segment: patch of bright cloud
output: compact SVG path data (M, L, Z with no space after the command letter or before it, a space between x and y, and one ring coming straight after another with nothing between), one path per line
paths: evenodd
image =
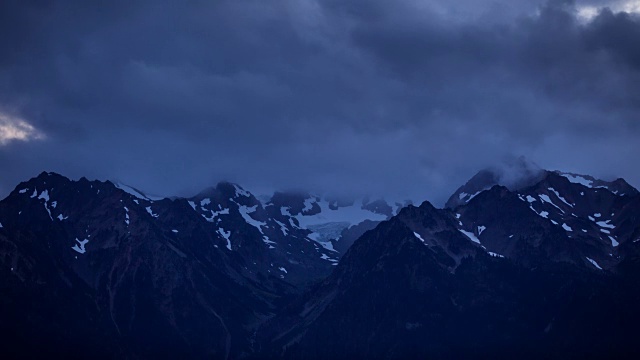
M592 19L597 16L600 9L594 6L585 6L581 7L577 7L577 14L580 19L588 21Z
M12 141L26 141L43 139L44 135L33 126L24 120L6 114L0 113L0 145L6 145Z
M640 1L636 0L634 1L627 1L622 3L620 7L620 10L630 13L640 13Z
M595 6L591 5L577 6L577 12L578 18L582 20L587 22L591 20L597 16L602 9L608 8L615 12L640 13L640 0L629 0L625 1L616 1L608 3L602 6Z

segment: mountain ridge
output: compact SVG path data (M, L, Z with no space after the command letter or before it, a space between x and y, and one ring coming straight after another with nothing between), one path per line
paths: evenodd
M0 268L2 317L10 320L0 327L2 335L16 345L12 352L29 345L31 331L49 340L46 345L65 356L73 357L74 349L58 345L81 339L77 349L110 357L140 357L177 356L227 358L313 358L362 356L392 358L516 356L533 359L551 353L617 355L635 354L628 345L639 332L631 325L640 315L630 308L640 297L640 193L623 180L608 182L574 174L546 171L536 183L511 188L494 184L452 208L435 208L430 202L396 207L378 201L338 202L304 193L275 195L268 201L260 200L239 185L224 181L191 197L154 200L135 188L125 189L109 181L72 180L48 171L20 184L0 203ZM341 219L350 224L342 230L331 226ZM341 235L340 240L322 238L323 234ZM598 326L588 327L584 311ZM596 312L614 303L617 309ZM94 329L80 336L87 325ZM346 241L349 232L354 245Z
M382 358L484 358L488 357L551 358L606 356L633 358L639 352L630 346L631 338L639 334L635 326L640 313L631 309L639 298L640 226L640 196L621 194L616 189L591 187L571 181L552 171L538 182L512 190L500 185L493 185L454 209L436 209L427 201L417 208L409 206L393 218L364 233L346 253L333 273L317 287L261 326L263 355L283 358L323 358L349 355ZM570 227L589 223L593 228L576 237ZM616 303L616 310L599 311L604 305ZM596 208L601 211L600 218L592 217ZM603 231L607 231L617 238L616 243Z

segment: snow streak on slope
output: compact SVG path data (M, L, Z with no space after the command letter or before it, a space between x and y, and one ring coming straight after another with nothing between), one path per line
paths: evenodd
M144 200L152 201L157 200L162 200L163 198L164 197L152 196L147 195L133 187L120 183L116 182L113 182L114 186L119 189L139 199Z
M375 213L362 208L357 202L350 206L340 207L334 210L329 207L329 202L325 200L315 201L321 208L321 212L314 215L304 215L300 214L295 216L301 227L306 228L310 226L335 222L346 222L353 225L360 223L366 220L379 221L383 221L387 219L387 216Z
M471 232L466 231L461 229L458 230L465 235L472 241L478 244L481 244L480 240Z
M339 207L332 209L329 202L325 200L317 200L314 196L305 200L303 211L312 209L315 203L320 207L320 212L312 215L305 215L302 213L294 216L297 220L300 227L312 231L309 238L315 241L328 250L335 251L330 240L335 240L339 238L343 230L367 220L374 221L383 221L389 218L385 215L376 213L366 209L358 202L349 206ZM289 215L289 208L283 207L280 212L284 215Z

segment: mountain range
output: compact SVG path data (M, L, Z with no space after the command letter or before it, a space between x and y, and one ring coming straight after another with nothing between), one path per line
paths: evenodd
M440 210L427 201L418 206L367 199L344 200L298 192L279 192L261 200L237 184L222 182L189 198L155 198L133 187L108 181L71 180L58 174L45 172L17 186L0 204L0 330L6 353L18 357L181 358L390 358L534 358L637 357L640 314L640 192L623 180L605 181L577 174L528 168L516 181L493 169L482 170L458 189Z

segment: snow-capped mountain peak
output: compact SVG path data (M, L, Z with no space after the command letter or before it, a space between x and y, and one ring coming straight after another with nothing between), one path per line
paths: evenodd
M635 239L638 229L633 220L640 216L640 197L637 190L621 179L610 182L587 176L546 170L543 177L532 185L512 190L499 186L481 191L465 203L456 207L454 213L460 230L467 234L471 241L476 242L488 251L516 259L522 257L521 246L526 243L540 249L547 248L549 258L589 266L595 261L601 269L610 269L620 261L625 244ZM527 241L513 241L525 237Z

